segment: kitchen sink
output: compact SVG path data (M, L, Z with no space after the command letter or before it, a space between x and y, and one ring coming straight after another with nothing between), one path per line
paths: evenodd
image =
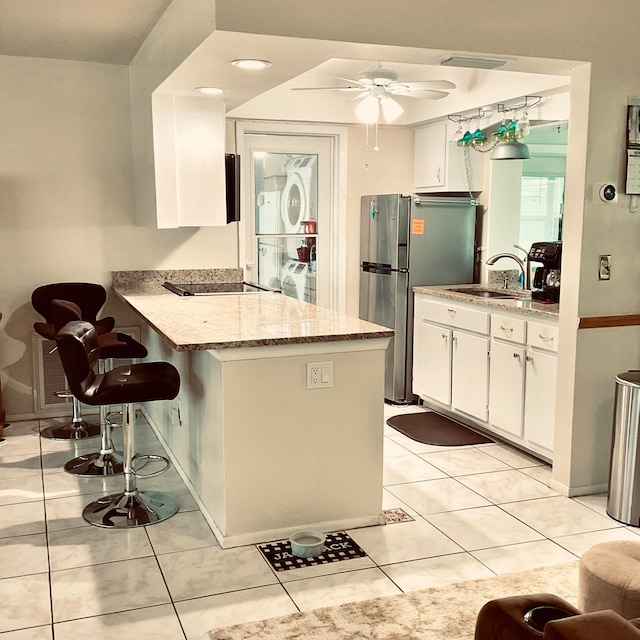
M457 289L453 288L447 290L454 292L479 297L497 299L512 299L516 297L514 294L504 293L504 292L486 289L476 288L461 288Z

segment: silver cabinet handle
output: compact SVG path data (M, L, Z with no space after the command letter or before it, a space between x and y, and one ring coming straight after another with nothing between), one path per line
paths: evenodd
M544 341L553 342L554 338L553 336L545 336L544 334L540 333L538 335L540 339L541 339Z
M510 333L513 332L513 327L506 327L502 325L500 325L500 328L502 331Z
M519 353L514 352L513 354L513 358L517 359L521 359L519 358L521 357Z
M533 357L531 356L526 356L526 361L529 362L533 362Z
M456 312L456 309L451 308L447 308L447 310L450 315L451 316L455 316Z

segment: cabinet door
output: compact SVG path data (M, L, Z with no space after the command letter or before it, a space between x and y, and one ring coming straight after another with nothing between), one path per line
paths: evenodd
M487 421L488 389L488 367L489 339L462 332L454 331L452 349L452 408L456 410L477 418L483 421Z
M446 135L447 131L445 123L438 123L416 129L414 143L414 184L417 192L445 185Z
M525 440L553 452L554 440L554 432L556 388L557 358L554 354L528 350L526 357L525 388L524 433Z
M523 409L525 358L525 350L521 347L494 341L491 345L490 366L489 401L489 416L490 424L501 430L521 438L523 434Z
M413 391L420 396L433 399L447 406L451 405L451 330L423 322L419 326L416 335L413 369Z

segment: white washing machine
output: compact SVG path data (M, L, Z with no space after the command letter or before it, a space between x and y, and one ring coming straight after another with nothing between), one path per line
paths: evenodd
M285 264L282 270L281 285L282 293L290 297L305 301L308 294L308 289L307 282L308 278L309 264L304 262L300 262L296 260L288 260Z
M290 234L303 234L302 221L317 220L317 196L316 155L300 155L288 159L283 167L287 175L287 179L283 190L280 210L285 233ZM299 245L299 239L292 238L287 240L287 254L293 258L297 257L296 250Z

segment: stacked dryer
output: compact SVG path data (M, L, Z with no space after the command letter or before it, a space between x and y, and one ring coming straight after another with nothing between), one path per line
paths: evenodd
M311 248L307 244L303 223L317 220L317 200L316 155L300 155L291 157L286 161L283 168L286 173L286 181L282 194L280 211L285 234L292 236L285 239L286 251L286 260L281 272L281 288L285 295L309 302L315 302L315 273L310 270Z

